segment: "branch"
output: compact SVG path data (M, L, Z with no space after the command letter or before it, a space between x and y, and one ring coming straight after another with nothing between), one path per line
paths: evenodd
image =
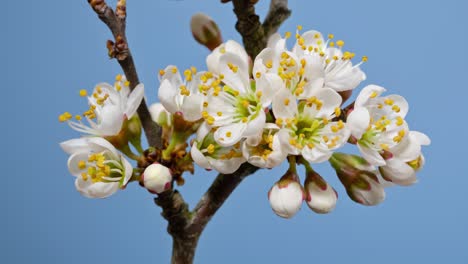
M264 21L263 26L265 34L265 37L267 41L270 36L277 32L278 29L281 25L291 14L291 10L288 9L288 0L271 0L269 10L267 15Z
M288 0L271 0L269 11L263 24L261 23L258 15L256 15L254 6L257 1L245 0L232 0L234 8L234 12L238 18L238 22L236 24L236 28L243 38L243 42L246 50L250 57L254 58L260 51L266 47L269 37L276 32L281 24L290 16L291 12L288 8Z
M104 0L88 0L88 2L96 13L102 22L106 24L112 33L116 42L108 41L109 55L117 59L127 79L130 83L130 89L132 90L140 83L132 55L130 51L126 37L126 0L119 0L115 12L108 6ZM160 126L153 122L150 113L146 104L145 99L143 99L137 110L138 115L140 119L148 141L149 145L153 146L159 149L162 149L162 141L161 136L162 130Z
M192 218L187 229L189 233L201 233L213 216L240 183L248 176L256 172L259 168L245 162L237 171L231 174L219 174L210 187L200 200L194 209Z

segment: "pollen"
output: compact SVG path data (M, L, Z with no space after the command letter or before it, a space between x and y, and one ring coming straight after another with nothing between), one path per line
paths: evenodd
M215 146L213 144L209 144L209 145L206 149L209 154L210 154L214 153L215 149Z
M341 115L341 109L338 107L336 107L334 111L335 112L335 116L338 117Z
M384 101L385 104L390 106L394 104L394 101L392 99L388 98L387 97Z
M209 105L207 101L206 101L204 102L203 103L203 107L205 107L205 108L209 106L207 105Z
M177 67L173 67L171 70L173 74L177 73L178 70Z
M79 121L83 119L82 118L80 115L75 115L75 119Z
M336 45L341 48L342 47L344 46L344 41L342 40L338 40L337 42L336 40Z
M129 82L128 80L124 82L124 86L128 87L129 85L130 87L130 80Z
M303 29L302 25L298 25L297 28L297 30L301 31Z
M261 77L261 72L256 72L256 75L255 75L257 79Z
M291 37L291 32L287 31L289 32L285 32L285 38L287 39Z
M256 95L259 99L263 94L262 91L257 91L256 94Z
M277 118L275 122L278 126L282 126L283 124L283 119L281 118Z
M87 96L87 91L85 89L81 89L79 92L79 94L82 98L83 97Z
M118 74L118 76L117 74L115 80L119 82L122 81L122 75Z
M59 116L59 122L64 122L69 120L73 117L72 116L69 112L67 112L63 113L63 114Z
M81 171L82 170L86 168L86 162L84 160L80 160L78 163L78 167Z
M265 66L270 69L274 66L271 64L273 64L271 60L270 60L266 62Z
M228 131L227 133L226 131L226 137L228 137L228 138L232 136L232 132Z
M393 105L392 108L393 111L397 113L401 112L400 111L400 107L396 105Z
M368 60L368 56L363 56L362 59L363 62L367 62Z
M284 99L284 105L287 106L289 105L290 101L290 100L291 99L288 98Z
M372 92L369 97L372 98L378 97L376 96L378 95L376 91L372 91Z
M380 147L384 150L388 151L389 147L388 144L383 143L379 145L381 146Z
M319 33L315 33L314 36L315 39L319 39L320 38L320 34Z
M222 112L217 112L217 115L221 117L223 114Z
M165 75L165 72L162 68L159 72L160 77L161 76Z
M329 45L330 47L334 47L335 45L335 43L334 42L330 42Z

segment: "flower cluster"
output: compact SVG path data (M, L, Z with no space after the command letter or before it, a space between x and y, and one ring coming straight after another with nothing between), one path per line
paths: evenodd
M66 112L59 117L60 121L67 121L73 129L96 137L73 140L62 143L64 150L71 155L69 162L70 173L78 177L76 185L79 191L89 197L105 197L135 178L152 193L160 193L172 188L172 181L182 184L181 174L185 171L193 172L193 162L203 168L226 174L234 173L244 162L260 168L273 168L288 160L290 168L271 189L268 195L273 211L281 217L290 218L299 210L303 201L316 213L328 213L334 209L338 197L336 191L312 168L314 164L330 161L351 199L365 205L376 205L385 198L384 187L391 185L409 185L416 182L416 173L424 164L421 146L430 144L429 138L422 133L410 130L405 118L409 108L405 99L398 95L383 96L385 89L376 85L369 85L362 89L354 103L343 109L343 104L366 77L360 66L369 59L364 56L356 63L355 53L344 49L344 40L334 40L332 33L325 37L320 32L312 30L302 33L299 25L295 35L295 43L292 49L287 48L287 39L293 35L289 32L283 37L277 33L268 40L268 46L254 58L250 58L242 46L232 39L212 49L206 60L207 71L199 71L194 67L181 71L175 66L171 65L159 71L160 86L158 91L159 103L149 107L153 120L163 128L163 149L159 151L143 151L139 145L141 130L135 112L143 96L143 85L138 85L131 93L125 77L118 76L115 85L99 84L88 98L90 108L71 122L72 115ZM356 145L363 157L335 152L347 143ZM306 167L305 184L300 184L296 169L297 164ZM115 149L138 161L140 171L133 168ZM128 141L138 149L141 156L131 153ZM90 126L83 125L81 118L86 118ZM80 95L87 96L83 90Z

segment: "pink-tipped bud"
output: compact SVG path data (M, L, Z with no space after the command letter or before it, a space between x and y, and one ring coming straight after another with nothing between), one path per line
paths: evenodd
M351 185L345 186L348 194L352 200L363 205L369 206L373 206L378 204L382 202L385 198L385 192L383 186L379 182L375 174L367 171L361 171Z
M306 179L304 185L306 196L306 202L310 209L317 213L321 214L325 214L331 212L335 208L338 197L336 192L320 175L313 171L307 173Z
M279 216L285 218L290 218L294 216L300 209L304 198L304 192L302 187L298 181L298 177L295 173L288 171L270 190L268 193L268 198L273 211Z
M154 194L159 194L170 189L172 184L172 176L170 170L166 167L158 163L154 163L147 167L144 172L141 179L144 187L150 192Z
M335 153L330 159L331 164L335 170L340 180L346 189L349 196L355 202L368 206L376 205L382 202L385 198L385 191L374 172L372 172L372 166L362 158L358 156L339 153Z
M191 30L193 36L197 42L207 47L208 49L213 50L223 42L220 30L216 23L208 16L202 13L198 13L193 15L190 22Z

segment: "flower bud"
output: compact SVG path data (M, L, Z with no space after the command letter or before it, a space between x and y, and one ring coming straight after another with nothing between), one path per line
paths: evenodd
M172 176L170 170L166 167L158 163L154 163L147 167L142 175L141 180L145 188L151 193L155 194L159 194L170 189L172 182Z
M367 206L376 205L382 202L385 198L385 192L376 175L372 172L373 168L366 160L358 156L339 153L335 153L330 159L331 164L335 170L340 180L346 189L349 197L356 202Z
M302 187L298 181L298 178L296 173L289 171L269 190L268 194L268 198L271 206L274 212L279 216L285 218L290 218L294 216L299 210L301 208L302 202L304 199L304 192Z
M222 38L220 30L216 23L208 16L202 13L198 13L192 16L190 24L192 33L196 41L205 46L209 49L213 50L222 43Z
M358 171L360 172L354 180L351 185L345 186L348 194L350 198L354 201L363 205L370 206L376 205L382 202L385 198L385 192L383 186L379 182L375 174L371 172L367 171Z
M307 174L304 185L306 196L306 202L310 209L317 213L322 214L329 213L335 208L338 196L336 192L320 175L313 171L309 171Z

